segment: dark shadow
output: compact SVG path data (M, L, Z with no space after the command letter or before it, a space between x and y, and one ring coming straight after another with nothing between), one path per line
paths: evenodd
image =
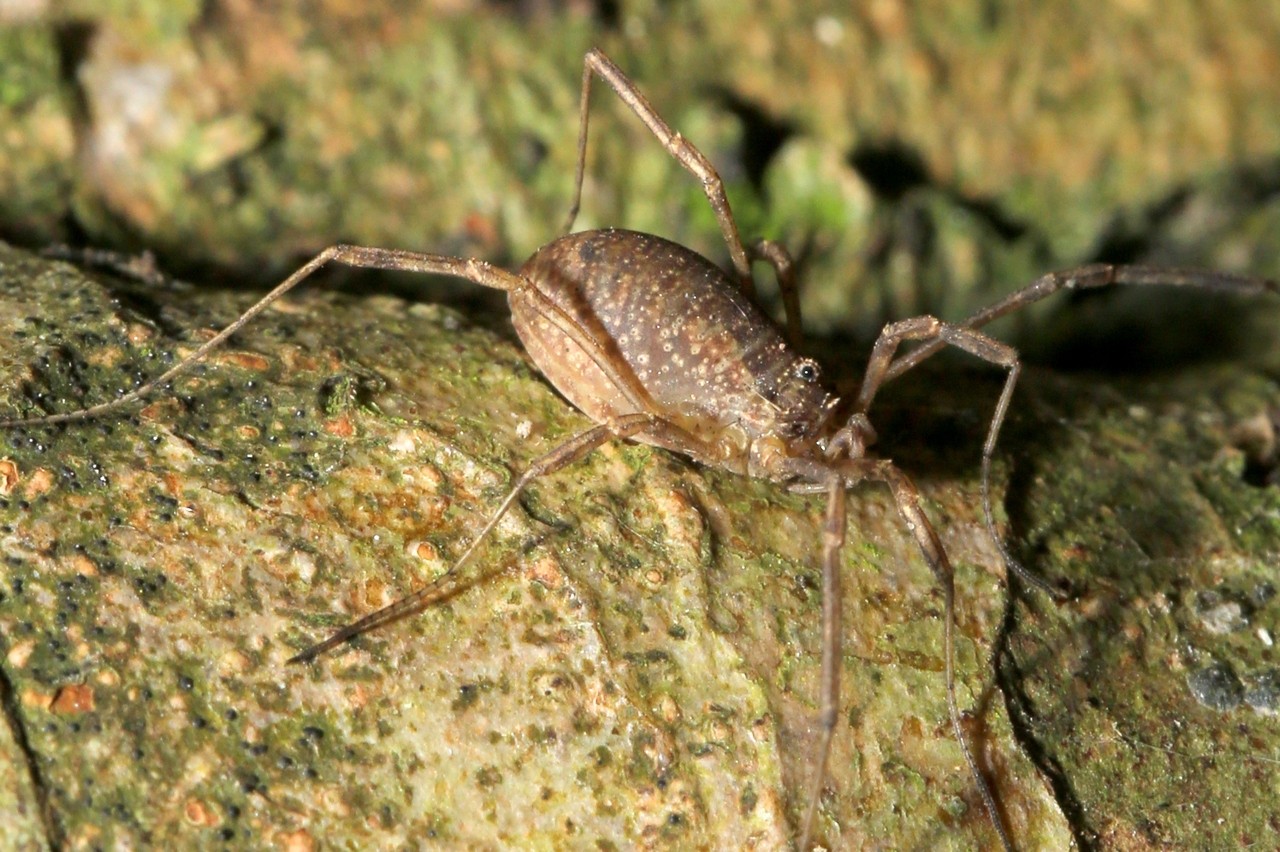
M740 165L747 180L758 193L762 190L764 175L769 165L788 138L796 133L793 123L777 120L758 105L742 98L734 92L723 88L718 88L712 92L718 103L734 115L742 123L743 133L740 154Z

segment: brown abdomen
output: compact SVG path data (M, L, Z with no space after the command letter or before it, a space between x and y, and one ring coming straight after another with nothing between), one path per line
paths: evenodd
M719 268L699 255L672 242L650 235L618 229L569 234L543 247L525 264L520 273L536 286L540 295L512 292L511 305L515 327L534 363L573 404L595 420L648 410L711 442L731 426L750 438L777 433L783 426L775 396L797 358L787 348L779 331ZM560 327L571 321L592 344L590 354ZM543 298L560 310L550 317ZM815 402L824 395L815 387Z

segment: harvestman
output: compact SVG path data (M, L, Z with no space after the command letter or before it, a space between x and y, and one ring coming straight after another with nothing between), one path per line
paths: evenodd
M597 49L584 57L573 203L562 236L540 249L514 274L478 260L391 249L336 245L326 248L181 362L146 384L112 401L67 413L0 422L3 427L69 422L109 413L149 395L188 369L330 260L356 267L454 276L507 292L515 327L531 359L562 394L596 423L532 462L452 568L441 578L300 652L290 662L306 662L356 636L428 606L465 586L461 569L531 481L572 464L609 440L628 439L663 447L709 466L780 482L798 492L828 495L822 539L823 604L820 733L798 842L807 848L820 798L838 710L841 622L838 559L846 534L846 490L865 480L883 482L943 591L945 683L950 723L1004 848L1012 848L996 802L964 736L954 685L954 591L952 566L909 478L890 461L866 454L876 437L867 415L880 385L906 372L945 346L953 346L1008 371L981 449L982 501L986 524L1009 569L1031 585L1055 592L1012 557L995 531L989 488L991 457L1021 369L1016 351L975 329L1063 289L1097 288L1116 284L1181 286L1252 294L1280 289L1270 280L1218 272L1098 264L1050 273L956 325L925 315L888 324L874 345L858 395L850 405L824 389L817 364L793 351L801 329L791 259L782 245L764 240L744 245L717 172L699 150L667 125L623 71ZM730 252L733 276L688 249L654 236L617 229L568 234L578 211L585 169L590 89L594 75L604 80L682 166L701 182ZM783 294L787 333L783 334L755 304L751 265L760 260L772 265ZM916 349L898 357L900 343L918 341Z

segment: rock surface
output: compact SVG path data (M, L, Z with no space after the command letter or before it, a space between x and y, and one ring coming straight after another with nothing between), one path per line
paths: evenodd
M410 299L302 291L167 395L117 419L3 435L3 656L0 797L10 838L25 848L227 841L239 845L539 845L779 848L793 831L808 770L819 645L816 559L822 502L694 466L660 451L616 446L532 488L478 563L474 588L306 669L282 665L299 647L445 570L526 463L587 424L537 378L492 302L441 283L349 275L348 285L414 294ZM842 389L855 386L869 336L887 318L928 311L955 318L1047 269L1098 257L1199 264L1279 275L1280 80L1270 58L1280 27L1270 4L1126 4L1082 14L1069 2L969 11L877 3L849 16L794 3L649 5L399 4L394 10L333 0L318 5L10 4L0 9L0 234L32 245L59 238L157 252L164 268L221 288L268 283L334 239L473 255L513 265L557 232L568 204L581 53L599 44L722 170L745 232L783 239L803 258L808 327ZM1277 312L1212 300L1171 301L1154 291L1040 310L998 332L1044 357L1109 373L1027 371L1000 453L998 488L1013 549L1038 574L1069 583L1077 598L1059 606L1032 592L1008 602L1001 564L981 526L975 462L999 376L949 360L889 386L875 408L883 449L916 477L959 570L961 704L987 708L973 726L1019 847L1157 848L1271 843L1277 748L1275 409ZM994 839L947 727L940 669L940 599L883 493L858 491L846 553L845 699L824 809L823 837L836 847L991 848ZM250 297L182 284L153 289L3 250L3 413L76 407L129 388L234 316ZM597 82L583 226L614 224L659 232L722 259L716 227L697 188Z

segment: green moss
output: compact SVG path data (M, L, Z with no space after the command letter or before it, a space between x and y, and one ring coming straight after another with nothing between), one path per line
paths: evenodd
M1008 664L1013 694L1035 711L1025 717L1034 746L1071 781L1070 808L1079 808L1081 835L1178 846L1266 832L1267 806L1227 792L1248 784L1257 769L1250 754L1269 737L1267 720L1243 704L1215 709L1196 700L1192 674L1215 661L1239 681L1252 681L1269 666L1269 654L1250 625L1267 623L1273 604L1265 595L1248 604L1248 619L1211 622L1209 613L1224 601L1246 602L1267 583L1268 570L1258 568L1276 552L1275 525L1252 526L1275 503L1272 491L1245 484L1230 436L1239 420L1206 401L1207 388L1233 398L1235 409L1266 410L1275 394L1274 383L1236 369L1184 373L1158 389L1150 380L1137 389L1143 403L1095 402L1107 415L1096 419L1074 403L1072 418L1089 417L1090 429L1065 428L1054 440L1059 450L1038 462L1025 508L1032 533L1028 545L1049 578L1069 577L1081 596L1073 606L1050 608L1035 602L1019 608ZM1087 384L1059 382L1040 394L1098 400L1105 398ZM1180 779L1197 778L1194 794ZM1240 395L1252 387L1252 403Z
M660 836L672 843L784 843L804 802L818 692L820 501L692 466L650 448L609 449L531 489L475 565L476 587L309 670L284 669L282 659L325 631L445 570L527 462L585 424L531 371L502 321L477 308L464 288L463 311L377 300L303 296L239 338L236 349L267 361L224 359L176 383L174 397L115 421L8 435L23 495L10 498L4 637L31 655L7 666L21 728L48 762L56 846L186 838L266 846L307 825L335 844L377 845L403 835L510 846L517 812L523 837L576 838L602 848ZM231 268L264 280L335 239L476 255L513 265L558 230L568 204L582 50L601 43L671 122L721 167L746 234L784 238L803 260L807 311L842 387L860 378L844 334L870 336L886 317L928 310L954 317L1048 268L1078 261L1100 244L1144 247L1150 257L1275 272L1276 209L1256 191L1272 184L1276 88L1256 50L1275 13L1261 4L1225 14L1190 4L1082 15L1066 6L984 16L954 4L844 16L803 3L622 5L615 28L572 10L528 19L400 7L392 27L375 10L229 7L197 19L192 3L72 8L96 38L63 76L52 21L0 32L1 228L40 243L71 222L94 243L146 245L179 269ZM1268 409L1273 381L1234 365L1220 372L1122 385L1028 371L1001 454L1012 543L1032 569L1086 590L1082 601L1056 608L1033 596L1013 612L1001 686L1025 715L1016 738L996 701L986 744L1020 846L1060 848L1067 836L1172 846L1235 841L1260 820L1228 792L1247 787L1248 754L1208 767L1204 755L1267 739L1249 711L1188 704L1187 674L1223 663L1244 683L1266 662L1251 631L1207 633L1208 610L1251 600L1275 554L1275 498L1240 481L1249 466L1230 441L1231 426ZM845 555L845 688L823 820L833 846L892 836L904 846L989 846L993 840L945 726L935 586L880 488L857 491ZM0 386L13 412L65 409L112 396L196 345L195 329L228 321L246 299L127 288L124 308L93 282L8 252ZM919 371L876 404L883 449L916 476L958 568L961 704L971 705L990 681L989 656L1006 618L999 559L982 536L974 471L996 381L947 367ZM615 224L659 231L722 259L719 231L696 184L597 81L582 225ZM106 170L83 159L127 111L105 95L141 67L172 75L157 115ZM92 683L97 710L73 721L48 707L58 688ZM1060 353L1051 308L1004 333ZM1069 333L1122 312L1096 299L1061 313ZM1190 325L1148 317L1130 342L1163 325L1185 355ZM911 180L897 190L867 164L880 151ZM1176 778L1202 780L1211 803L1188 808ZM456 297L449 284L413 281L418 298ZM96 797L81 782L102 772L125 780ZM1274 354L1273 341L1238 323L1232 334ZM1029 756L1066 778L1049 791ZM89 105L88 123L71 133L78 97ZM1258 601L1250 625L1265 624L1275 603ZM779 127L782 148L753 160ZM503 780L476 790L486 766Z

